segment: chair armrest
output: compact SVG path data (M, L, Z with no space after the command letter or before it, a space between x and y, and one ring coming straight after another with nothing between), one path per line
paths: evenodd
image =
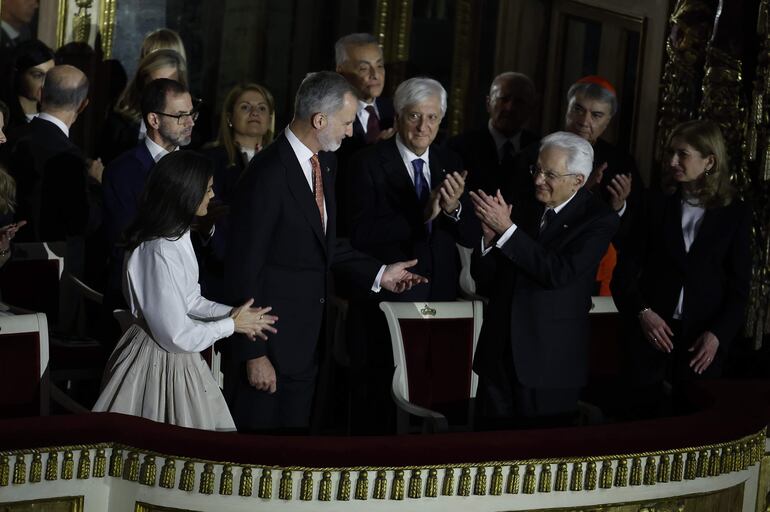
M103 294L97 291L90 287L78 278L71 274L67 273L66 275L73 284L75 288L82 296L91 301L97 304L102 304L104 298Z
M397 390L396 383L397 378L394 374L394 384L391 388L391 394L398 408L409 414L422 418L429 426L428 431L433 432L445 432L449 430L446 417L440 413L414 404L405 399Z
M91 412L90 410L75 401L67 395L55 384L51 383L50 386L50 399L71 413L86 413Z

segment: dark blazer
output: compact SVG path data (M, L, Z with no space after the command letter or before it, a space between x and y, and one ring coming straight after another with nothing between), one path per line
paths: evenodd
M448 139L445 144L450 149L457 153L461 157L464 169L468 170L469 174L467 182L470 190L482 189L489 193L494 193L496 189L509 186L513 178L514 168L505 168L498 159L498 152L497 147L488 127L471 130ZM527 130L522 130L519 145L520 150L538 142L540 137ZM516 178L527 181L532 181L529 174L525 168L523 173Z
M10 159L11 171L17 183L17 218L27 220L29 225L19 232L19 241L58 241L70 236L84 235L92 227L98 224L100 209L89 207L96 199L89 196L89 183L87 175L87 162L81 150L52 122L36 118L21 129L12 149Z
M132 149L125 152L115 159L105 168L102 185L104 214L103 215L107 241L111 245L118 241L122 233L134 218L137 213L139 199L150 171L155 163L144 141L142 141Z
M98 141L98 156L102 161L105 166L124 152L128 151L135 147L139 141L140 122L132 120L112 110L108 114L100 131Z
M354 154L367 147L364 130L357 115L353 124L353 136L343 139L341 147L336 152L338 167L336 189L338 220L337 228L339 236L350 236L351 213L348 201L351 193L352 181L352 176L348 169L347 163ZM394 124L394 108L391 98L378 97L375 101L379 113L381 130L392 128Z
M233 414L239 427L247 427L257 421L260 413L251 406L253 395L259 392L248 385L243 364L247 360L267 355L275 368L280 389L282 376L306 374L316 363L316 349L322 334L322 324L326 313L331 271L363 290L370 289L382 264L336 240L334 183L336 163L333 153L321 153L319 157L322 170L327 214L327 229L324 233L315 199L294 153L285 135L281 134L275 141L254 157L231 198L230 232L227 247L225 278L231 304L240 304L248 298L255 298L255 304L272 306L274 314L279 317L278 332L266 342L254 342L239 334L233 335L224 346L229 351L230 367L226 391Z
M538 235L539 224L544 210L543 204L533 200L515 208L512 218L518 227L502 248L493 248L485 257L475 251L472 266L473 277L492 292L486 312L474 361L474 369L478 374L493 380L502 374L506 344L510 344L514 368L521 385L532 388L578 388L586 382L591 298L597 266L618 226L619 218L597 197L581 189L569 203L554 217L542 234Z
M352 192L350 199L352 218L351 245L387 264L416 258L420 261L412 271L429 278L429 283L419 285L399 295L383 292L377 296L377 300L398 300L402 301L435 300L451 301L457 298L460 265L456 242L470 247L477 243L481 235L480 228L469 202L464 200L460 221L455 221L442 213L432 221L432 228L429 235L423 220L423 208L419 205L414 186L396 145L396 138L392 137L358 153L347 163L352 177ZM442 184L446 173L463 169L458 155L433 144L429 150L431 190Z
M736 199L728 206L706 210L699 231L688 252L685 252L681 221L682 210L680 193L669 195L650 190L643 204L642 214L635 216L628 250L620 254L611 285L616 305L635 335L631 341L635 354L646 359L655 351L642 336L637 314L645 307L649 307L669 323L683 287L684 291L680 339L674 339L675 349L679 346L686 350L704 331L710 331L716 335L720 343L713 366L720 367L729 346L743 325L750 287L751 265L750 247L751 213L747 205Z

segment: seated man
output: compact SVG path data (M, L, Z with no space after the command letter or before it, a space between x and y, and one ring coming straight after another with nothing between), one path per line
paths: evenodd
M580 389L587 377L589 314L592 290L597 266L619 224L619 217L602 201L583 187L592 171L593 149L587 141L571 133L558 132L542 139L538 160L533 170L534 200L512 206L506 203L501 194L471 193L476 214L482 223L483 237L481 247L474 254L472 273L491 293L474 361L474 369L480 377L477 411L487 427L509 427L522 424L558 424L574 420Z

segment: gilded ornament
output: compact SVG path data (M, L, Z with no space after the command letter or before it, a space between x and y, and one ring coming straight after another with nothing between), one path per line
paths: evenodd
M659 466L658 467L656 481L660 483L665 483L669 481L670 475L670 463L668 455L664 454L660 456Z
M356 486L355 498L358 500L366 500L368 497L368 471L364 470L360 471L357 479Z
M583 491L583 463L578 461L573 464L572 473L570 481L570 491Z
M10 473L9 457L6 455L2 455L0 458L0 486L9 486L9 471Z
M86 479L90 477L91 469L90 449L82 449L80 452L80 457L78 463L77 479Z
M720 476L720 458L719 451L715 448L711 450L709 462L709 476Z
M223 464L222 471L220 479L219 494L229 496L233 494L233 477L232 466L228 464Z
M45 476L46 480L50 481L57 480L58 476L58 453L55 449L49 453L46 465L46 472ZM0 461L0 481L2 478L2 464Z
M551 468L550 464L543 464L541 468L539 481L538 484L538 492L547 493L551 491L551 483L552 477L551 472Z
M303 501L311 501L313 498L313 476L312 471L304 471L302 479L300 485L300 499Z
M62 467L61 478L64 480L71 480L74 475L74 459L73 454L71 450L65 450L64 454L64 458L62 462Z
M78 13L74 16L73 23L73 39L77 42L88 42L90 34L91 20L91 16L88 10L92 5L93 0L74 0L79 9Z
M269 468L263 468L259 481L258 493L258 497L264 499L270 499L272 496L272 470ZM251 470L249 470L249 480L251 480ZM242 472L242 481L244 477L245 478Z
M608 460L603 460L599 480L599 487L603 489L608 489L612 487L613 475L613 471L612 462Z
M597 483L597 476L596 461L588 461L587 465L584 483L585 490L595 490Z
M446 468L444 474L442 486L442 496L450 496L454 494L454 472L452 468Z
M498 496L502 495L503 487L503 475L501 466L494 466L492 475L491 480L489 493L494 496ZM566 476L565 479L566 482Z
M641 485L642 481L642 465L640 457L634 457L632 463L630 476L629 481L629 486L637 486Z
M116 477L120 478L122 476L123 462L123 453L121 449L117 448L113 448L111 454L110 461L109 476Z
M654 456L648 456L645 463L643 481L643 485L654 485L656 478L656 460Z
M95 478L102 478L105 476L106 464L106 452L105 448L98 448L96 451L96 455L94 461L92 476Z
M627 460L623 458L618 461L614 482L614 487L626 487L628 484L628 473Z
M408 497L414 499L421 498L422 492L422 484L421 471L417 469L413 469L411 473L408 490Z
M460 482L459 480L457 495L460 496L469 496L471 489L471 475L470 468L464 467L461 471Z
M18 454L15 461L12 481L14 485L24 484L26 481L26 463L24 457L24 455Z
M139 475L139 454L135 451L131 451L124 465L123 476L124 479L134 482L138 481Z
M387 486L386 471L381 470L377 472L374 485L373 496L374 499L385 499L387 495Z
M167 457L161 469L160 480L159 485L163 488L169 489L173 489L176 479L176 466L175 461L172 457Z
M339 501L349 501L351 494L351 488L350 471L346 470L342 470L336 498Z
M554 489L554 490L559 492L567 490L568 470L568 465L564 462L558 463Z
M390 499L393 500L404 500L404 471L400 469L395 471L394 470L393 486L392 484Z
M476 495L485 495L486 493L487 481L486 468L482 466L478 466L476 472L474 483L473 494Z
M523 494L534 494L536 488L535 475L535 466L532 464L528 464L526 468L523 485Z
M210 495L214 493L214 483L215 477L213 469L214 465L210 463L205 463L204 467L199 484L199 493L202 494Z
M671 482L677 482L682 481L684 470L683 457L682 453L675 453L674 456L673 463L671 471Z
M248 467L242 467L241 474L239 482L239 496L246 497L251 497L253 494L253 483L252 468ZM270 492L267 497L269 499L272 493L272 478L270 481ZM260 495L259 497L261 498L265 497ZM260 491L261 489L261 481L260 483Z
M157 471L155 457L152 455L145 455L144 460L140 468L140 476L139 480L142 485L155 486L156 482L156 477Z
M519 465L510 465L509 472L506 484L506 494L518 494L519 492L520 477L519 476Z
M37 483L41 481L42 475L42 456L40 452L34 452L32 458L32 462L30 468L29 483Z
M319 501L331 501L332 492L331 471L324 471L322 475L322 479L319 485L319 489L318 498Z
M437 471L435 468L431 468L428 473L427 482L426 480L425 496L434 498L438 496L438 484Z
M709 452L706 450L700 450L696 470L696 477L699 478L708 476L709 460Z
M292 497L292 472L289 470L284 470L279 484L279 498L283 500L290 500Z
M189 492L193 491L194 487L195 479L195 467L194 462L190 461L185 461L183 468L181 472L180 479L178 486L180 490Z

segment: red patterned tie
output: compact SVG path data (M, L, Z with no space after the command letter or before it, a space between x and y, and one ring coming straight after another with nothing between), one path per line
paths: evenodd
M313 190L315 201L319 211L322 226L325 231L324 216L324 197L323 184L318 156L315 153L311 158Z
M376 143L378 139L381 131L380 129L380 125L375 108L371 105L364 108L369 114L366 131L365 138L365 143L370 144Z

